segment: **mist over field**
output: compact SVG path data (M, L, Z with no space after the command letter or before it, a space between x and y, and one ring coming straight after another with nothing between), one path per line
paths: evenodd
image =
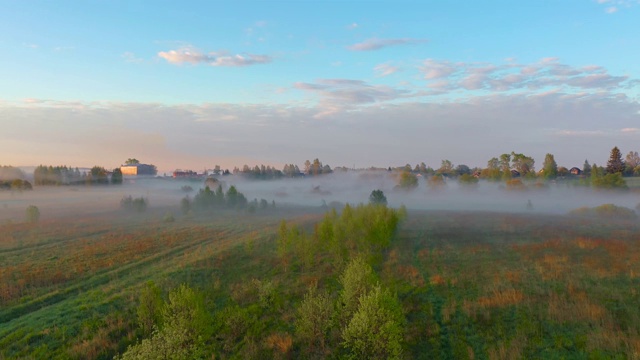
M481 181L474 186L462 185L455 179L448 179L445 186L435 189L430 188L426 180L420 177L417 188L410 190L396 189L396 174L379 171L355 171L351 172L340 172L314 177L263 181L246 179L241 176L234 175L219 177L225 191L233 184L249 201L265 199L270 203L274 201L278 206L331 207L341 208L346 203L353 204L368 203L371 191L378 189L383 191L391 207L405 206L409 209L427 210L509 212L563 214L580 207L592 207L604 204L613 204L633 209L640 203L640 194L636 191L625 192L601 190L558 182L539 188L530 182L526 190L510 190L505 188L504 182ZM30 191L19 192L11 191L0 192L0 221L23 221L25 208L30 205L38 206L42 214L42 219L98 215L120 211L120 200L125 196L143 197L148 201L149 209L160 209L179 213L179 202L186 196L193 198L205 185L203 180L186 180L166 178L129 179L121 186L39 186ZM194 191L184 192L182 186L190 186ZM530 200L533 208L527 207Z

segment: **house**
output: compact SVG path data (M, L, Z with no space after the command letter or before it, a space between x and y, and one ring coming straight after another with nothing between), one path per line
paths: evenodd
M572 167L569 171L571 175L582 175L583 171L580 169L576 167Z
M150 175L156 176L157 170L154 165L144 164L128 164L126 165L121 165L120 169L123 175L127 176Z
M181 178L192 179L201 178L205 176L204 174L198 174L197 172L190 170L177 170L172 173L173 178Z

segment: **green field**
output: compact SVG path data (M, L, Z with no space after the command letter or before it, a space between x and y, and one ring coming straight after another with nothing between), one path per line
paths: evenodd
M345 329L354 319L344 317L342 276L353 258L360 256L373 268L376 283L395 297L401 308L400 359L511 359L520 358L631 359L640 357L640 228L637 221L542 215L519 215L484 212L409 212L396 228L379 212L355 212L349 219L313 208L268 209L251 214L232 210L178 217L172 222L162 222L162 210L133 216L116 213L79 219L47 221L36 224L7 224L0 227L0 359L27 358L109 359L126 351L128 347L153 336L140 328L138 314L140 296L151 279L161 290L165 302L169 293L184 283L201 296L207 315L206 336L195 341L203 358L358 358L358 350L345 341ZM314 287L328 299L330 321L314 340L301 330L300 320L304 295Z

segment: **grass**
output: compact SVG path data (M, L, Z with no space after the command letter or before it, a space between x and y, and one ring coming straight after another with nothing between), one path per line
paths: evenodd
M122 352L142 337L136 321L137 298L142 286L151 279L166 292L185 282L204 293L209 311L217 317L231 309L246 316L241 327L233 331L225 317L217 327L218 337L210 340L207 346L221 358L300 358L304 347L296 337L293 325L297 306L312 283L334 294L339 290L339 271L327 254L316 252L311 267L294 258L286 268L276 252L276 238L282 217L313 234L314 225L323 219L316 211L297 208L248 215L230 211L216 214L176 217L176 222L162 222L162 213L136 216L133 220L118 215L35 224L10 224L0 227L0 358L59 358L106 359ZM406 358L422 359L605 358L638 358L640 352L640 227L633 220L470 212L411 212L375 269L383 285L397 293L407 319L404 345ZM260 303L265 283L276 289L267 309ZM339 335L334 334L330 356L340 357Z

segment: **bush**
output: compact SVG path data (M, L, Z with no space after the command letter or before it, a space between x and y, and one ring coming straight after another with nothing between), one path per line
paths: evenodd
M26 221L29 223L37 223L39 220L40 216L40 212L38 207L33 205L29 205L26 210Z
M527 190L527 186L522 182L522 180L515 178L517 179L511 179L506 181L506 188L507 190L516 191L520 191Z
M458 179L459 183L462 185L474 185L478 184L479 180L479 179L469 174L462 174Z
M126 210L135 211L139 213L146 211L147 207L147 201L144 197L133 198L129 195L122 198L120 204L122 208Z
M625 180L623 178L621 173L611 173L600 177L597 177L592 180L592 184L594 187L606 189L626 189L627 187Z
M633 219L637 218L636 213L631 209L624 207L617 206L613 204L606 204L591 208L584 207L572 210L569 215L578 216L597 217L615 219Z
M446 183L443 175L439 174L437 174L428 178L427 182L429 189L434 190L443 189L446 185Z
M165 214L162 220L165 223L170 223L175 221L175 218L172 213L165 213Z

